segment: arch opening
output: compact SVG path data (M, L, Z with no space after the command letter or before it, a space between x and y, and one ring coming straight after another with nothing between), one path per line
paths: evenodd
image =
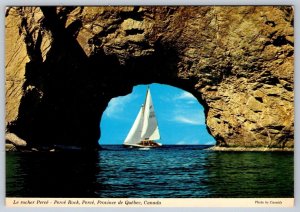
M136 117L141 106L145 100L146 91L148 86L150 88L158 124L160 135L160 142L164 145L215 145L216 141L210 133L206 124L206 116L205 109L195 96L189 92L170 85L155 83L147 85L138 85L134 86L132 92L124 96L115 97L111 99L102 115L100 126L101 136L98 142L101 145L122 145Z

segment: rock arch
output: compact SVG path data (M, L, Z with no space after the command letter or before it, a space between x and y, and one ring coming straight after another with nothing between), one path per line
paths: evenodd
M159 126L160 138L159 142L168 145L178 144L183 145L194 145L198 144L215 145L216 141L207 130L206 120L204 107L199 102L191 93L178 87L160 83L153 83L149 84L139 84L134 86L131 93L127 95L118 97L111 99L102 115L100 125L101 136L98 141L100 145L115 144L121 145L125 140L139 111L140 107L144 104L147 86L151 91L155 112ZM117 135L112 137L111 135Z
M216 139L219 146L237 146L292 147L294 126L293 107L293 8L288 6L270 7L272 6L216 7L200 6L202 7L11 7L6 10L6 115L7 131L15 133L29 142L31 146L61 144L80 146L90 149L96 147L100 132L98 127L101 115L111 98L130 93L134 85L154 82L172 85L191 92L204 107L206 112L208 129Z

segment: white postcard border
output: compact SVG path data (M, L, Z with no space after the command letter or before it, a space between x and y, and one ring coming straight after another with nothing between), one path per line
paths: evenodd
M144 4L146 3L151 5L162 4L180 4L184 5L191 4L197 5L198 4L219 5L234 4L239 5L252 4L257 5L284 4L288 5L293 4L297 12L295 14L295 35L296 39L299 38L299 27L300 13L298 10L300 10L299 1L293 0L263 0L259 1L247 0L236 1L232 0L216 0L204 1L194 0L188 1L178 0L168 0L163 2L154 0L142 1L128 0L130 1L120 0L101 1L93 0L46 0L42 1L36 0L23 1L19 0L4 0L0 1L0 5L3 12L6 5L30 5L41 4L46 5L69 4L82 4L86 5L105 4L116 4L120 5L129 4ZM4 142L0 147L1 154L0 161L2 165L0 169L0 211L6 211L15 212L20 211L20 207L24 207L23 211L27 212L32 211L31 206L10 206L9 203L13 200L19 200L22 198L5 198L5 157ZM0 52L2 53L0 59L1 68L0 79L1 88L0 99L0 113L2 130L0 133L1 140L4 141L4 134L5 108L5 86L4 81L5 77L4 64L4 42L0 41ZM235 205L225 207L243 207L244 211L254 211L251 208L246 209L245 207L270 207L270 205L252 206L253 202L249 205L237 206L240 204L245 204L240 202L240 199L234 198L232 200L228 199L217 198L213 200L215 204L213 207L217 207L224 212L231 211L233 210L229 208L220 209L225 205L222 205L223 201L233 201ZM295 197L299 196L299 185L298 181L299 177L299 166L298 161L300 160L300 156L298 148L295 148L295 159L294 157L295 165ZM299 210L299 204L300 206L299 198L277 198L280 200L284 200L284 204L290 204L291 202L294 204L294 208L285 208L289 211L295 211ZM295 91L300 89L300 84L296 83L300 80L300 72L296 71L300 66L299 60L295 60ZM295 92L295 110L299 109L300 100L299 96L299 92ZM4 35L4 18L2 15L0 19L1 21L0 38L3 39ZM300 134L296 132L300 129L298 124L295 127L295 146L297 147L297 141ZM300 47L300 42L295 42L295 59L299 55L298 47ZM74 211L71 205L66 206L64 211ZM297 124L300 120L298 113L295 113L295 121ZM264 201L270 199L260 198L253 198L253 200ZM257 208L255 211L265 211L265 208ZM211 208L204 211L219 211ZM127 209L121 210L128 212L134 210ZM50 198L37 198L35 199L45 200ZM53 211L57 209L53 208L45 211ZM197 199L188 199L188 202L196 200ZM49 206L40 206L33 206L36 207L51 207ZM242 201L247 201L251 199L242 199ZM172 211L180 211L173 208ZM272 211L273 208L269 208L268 211ZM199 207L210 207L202 205ZM192 211L199 211L197 208ZM86 211L85 208L79 211ZM198 207L194 205L188 207ZM270 198L273 200L278 199L276 198ZM52 198L56 200L61 198ZM176 205L172 205L172 207L177 207ZM108 210L112 212L117 210ZM284 206L276 206L280 208ZM31 198L23 198L26 199L33 199ZM108 211L103 208L103 211ZM164 201L168 199L161 199ZM207 201L209 199L203 199Z
M9 207L294 207L294 198L6 198L6 206Z

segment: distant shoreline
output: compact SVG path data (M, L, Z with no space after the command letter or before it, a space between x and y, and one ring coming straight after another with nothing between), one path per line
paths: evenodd
M225 151L242 152L247 152L245 151L254 152L294 152L294 148L277 148L259 147L224 147L215 146L208 148L205 150L220 151Z

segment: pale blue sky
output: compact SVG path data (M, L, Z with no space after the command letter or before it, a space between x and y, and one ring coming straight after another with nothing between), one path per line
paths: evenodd
M176 87L156 83L150 85L150 89L152 97L161 137L160 143L165 144L183 144L189 145L202 144L211 145L215 144L215 140L206 130L204 110L202 106L193 95ZM128 133L134 121L141 106L145 100L147 85L139 85L134 87L132 93L124 96L114 98L109 102L108 106L103 114L100 126L101 130L101 138L99 141L100 144L122 144Z

